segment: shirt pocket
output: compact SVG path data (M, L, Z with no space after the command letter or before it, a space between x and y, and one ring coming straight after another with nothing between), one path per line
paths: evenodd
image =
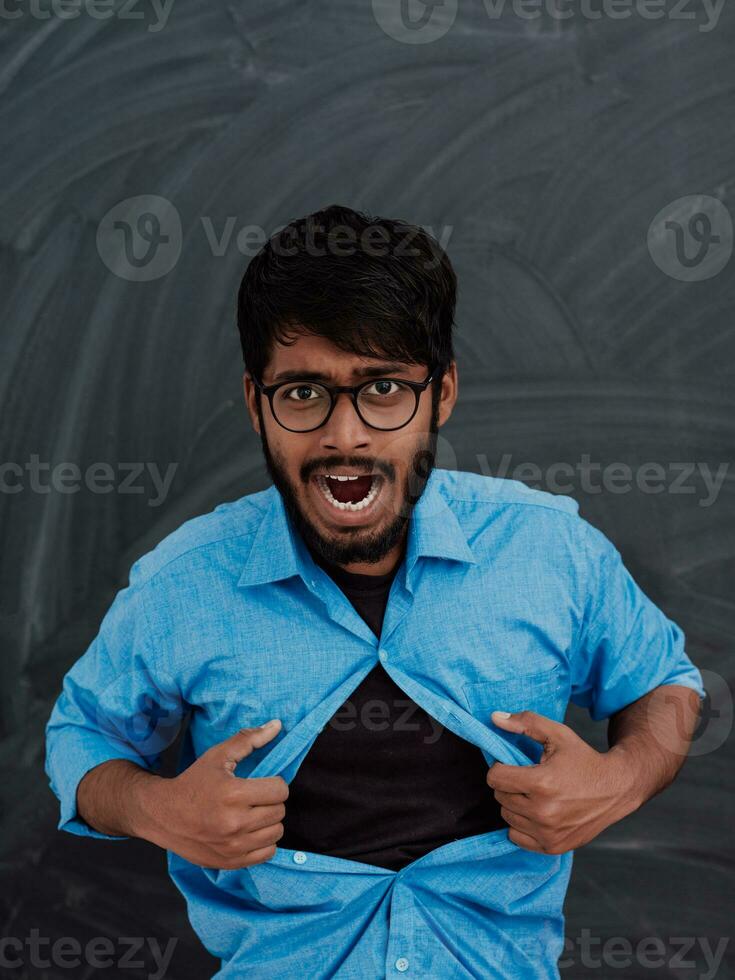
M544 750L539 743L525 735L509 732L492 723L491 712L497 710L515 713L528 709L553 720L562 721L567 707L569 688L560 664L556 664L552 669L530 673L516 673L506 678L494 680L479 680L462 685L462 692L466 705L473 717L489 727L497 734L516 746L536 764Z

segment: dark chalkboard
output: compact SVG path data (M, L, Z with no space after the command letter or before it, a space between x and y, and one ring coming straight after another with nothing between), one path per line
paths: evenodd
M448 3L427 20L431 38L400 18L399 3L179 0L166 9L141 0L126 17L119 3L108 17L64 17L46 0L35 7L7 5L0 19L0 387L3 474L0 723L3 935L18 937L156 936L161 944L179 938L168 975L179 980L209 976L217 969L188 926L183 900L166 876L165 854L144 842L90 841L57 832L58 807L43 772L43 730L64 674L86 648L133 561L186 519L268 484L258 441L244 411L234 305L238 283L254 249L249 225L266 232L334 202L423 225L445 245L459 277L456 346L460 385L458 405L440 440L440 465L510 477L577 498L583 515L612 538L641 587L686 631L688 651L714 692L703 738L671 788L577 853L566 909L568 938L663 939L660 965L591 966L573 945L563 977L700 977L733 927L733 828L731 706L735 555L733 262L735 11L714 2L563 5L571 17L552 16L553 4L480 3ZM111 255L109 227L134 215L138 198L158 215L170 242L150 266ZM605 747L605 729L574 709L567 720L595 745ZM69 977L69 969L25 967L2 976ZM104 464L112 493L84 482L92 467ZM715 976L735 977L735 954L728 948ZM675 937L694 937L687 953Z

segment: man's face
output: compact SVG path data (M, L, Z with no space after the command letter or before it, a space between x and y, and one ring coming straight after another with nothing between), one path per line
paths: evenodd
M329 420L322 427L303 433L287 431L274 420L266 397L257 406L255 387L247 372L244 378L245 398L253 427L260 435L267 469L298 531L307 543L324 558L357 571L381 571L390 569L401 552L410 515L424 488L434 464L438 429L449 417L457 395L456 366L453 362L442 380L433 413L431 386L422 393L415 416L404 428L384 432L362 423L349 395L339 395ZM380 366L383 376L422 382L429 373L429 366L356 356L342 351L323 339L302 333L292 346L277 344L262 378L264 385L279 383L284 372L298 371L304 379L325 376L325 384L355 385L369 379L359 371ZM336 506L324 488L324 475L373 475L372 484L366 484L369 503L361 508ZM326 486L334 488L334 495L344 497L353 482L356 493L362 482L326 480Z

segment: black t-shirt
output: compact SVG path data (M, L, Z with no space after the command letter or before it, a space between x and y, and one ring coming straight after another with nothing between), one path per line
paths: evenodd
M378 662L318 735L289 786L283 836L278 842L280 846L336 856L397 870L426 853L453 840L507 827L493 793L485 780L488 767L480 749L451 732L410 699ZM391 584L397 569L385 575L352 574L312 553L315 561L334 579L378 638Z

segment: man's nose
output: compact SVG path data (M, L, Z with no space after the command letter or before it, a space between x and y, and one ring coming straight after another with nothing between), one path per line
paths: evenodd
M343 392L336 395L336 400L330 418L321 430L320 441L322 448L328 448L347 453L354 449L366 446L370 441L370 429L358 416L354 402L349 394Z

